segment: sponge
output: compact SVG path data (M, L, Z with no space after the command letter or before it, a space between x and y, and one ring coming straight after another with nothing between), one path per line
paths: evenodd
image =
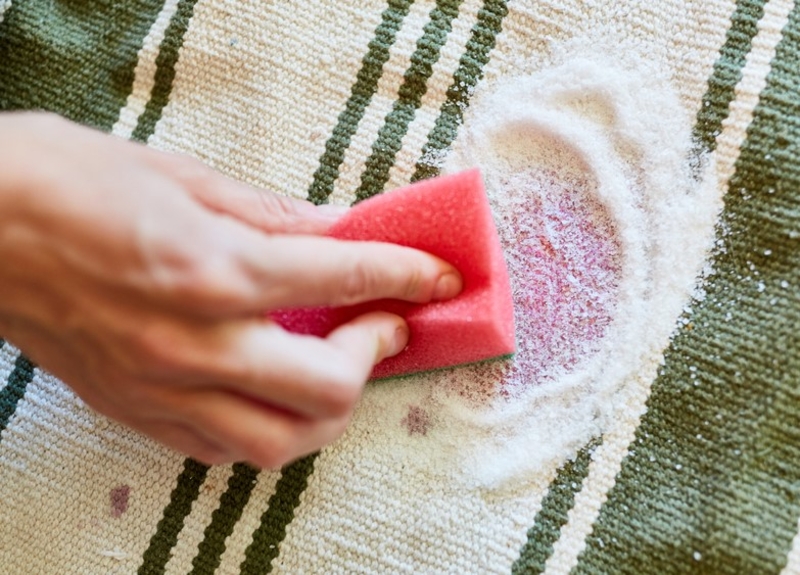
M515 351L513 306L507 269L479 170L475 169L456 174L422 181L398 190L374 197L356 205L332 227L328 235L339 239L389 242L415 248L436 255L456 267L463 277L464 289L460 295L450 301L421 304L384 300L346 307L282 310L269 315L290 332L324 336L341 324L370 311L387 311L403 316L409 325L411 335L407 348L397 356L385 360L374 368L372 378L384 378L474 362L510 354Z

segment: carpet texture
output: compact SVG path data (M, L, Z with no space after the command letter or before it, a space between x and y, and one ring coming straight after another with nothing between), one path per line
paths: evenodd
M593 389L576 386L567 398L563 385L597 350L630 344L597 327L598 344L549 366L548 377L526 379L537 398L513 415L525 421L546 417L556 400L591 414L590 421L564 424L570 436L510 434L500 420L528 390L502 390L515 359L369 385L347 434L334 445L278 471L259 471L242 464L209 468L180 456L92 412L71 391L6 342L0 343L0 573L262 574L267 573L504 573L525 574L671 573L800 574L800 54L800 5L786 0L665 0L618 3L611 0L350 0L298 3L256 0L46 0L0 0L0 110L42 109L153 147L192 155L236 179L318 203L351 203L451 169L454 157L470 157L470 127L481 122L494 88L592 53L593 60L630 60L658 73L687 119L685 169L711 186L722 209L708 230L687 226L684 234L710 237L703 262L696 262L696 290L687 290L656 356L646 356L596 404L586 403ZM657 124L663 110L601 85L588 105L581 77L565 87L559 105L587 111L586 122L605 134L629 109ZM543 207L533 202L496 217L511 257L524 242L512 216ZM495 206L502 206L502 174L486 183ZM530 256L561 262L559 244ZM644 186L654 165L645 165L629 179ZM548 167L551 180L586 183ZM505 436L492 438L492 417Z

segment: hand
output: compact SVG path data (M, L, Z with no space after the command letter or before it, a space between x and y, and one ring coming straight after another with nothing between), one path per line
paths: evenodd
M461 278L449 264L415 250L387 244L338 241L321 236L343 211L262 192L221 176L193 159L160 152L78 126L46 114L0 114L0 155L4 164L0 185L0 334L23 350L31 359L70 385L91 407L210 465L242 460L273 468L319 448L341 435L373 365L405 348L409 331L401 318L383 313L368 314L336 330L324 339L291 334L263 317L266 310L297 306L344 305L387 297L419 302L453 297L461 290Z

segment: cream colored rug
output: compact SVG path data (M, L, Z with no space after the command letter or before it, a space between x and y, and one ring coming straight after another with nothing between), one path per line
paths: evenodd
M295 197L345 204L421 179L475 165L482 168L514 284L519 352L513 359L370 384L348 432L336 444L277 473L238 465L206 469L95 414L58 381L39 370L7 342L0 352L0 574L98 573L548 573L800 573L800 545L795 546L800 506L800 6L786 0L590 1L552 0L347 0L303 3L268 0L106 0L91 3L61 0L0 0L0 109L45 109L157 148L190 154L236 178Z

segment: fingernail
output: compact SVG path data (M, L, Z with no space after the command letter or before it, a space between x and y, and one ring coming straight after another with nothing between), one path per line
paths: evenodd
M405 349L408 343L409 337L409 332L408 328L405 324L396 328L392 342L387 354L387 357L391 357L397 355Z
M462 279L456 272L449 272L440 277L435 287L433 295L433 299L439 301L449 299L455 297L462 290Z

